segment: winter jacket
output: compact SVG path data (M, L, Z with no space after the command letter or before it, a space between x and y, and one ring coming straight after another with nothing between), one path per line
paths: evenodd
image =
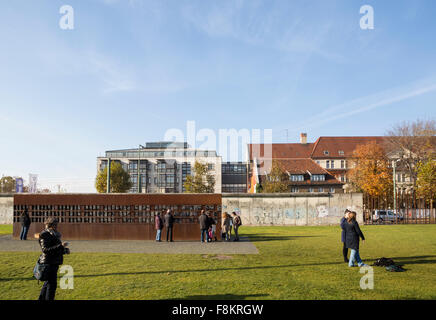
M160 230L163 229L164 224L162 218L159 216L155 216L155 228L156 230Z
M346 235L345 227L345 223L347 223L347 221L345 217L343 217L340 221L340 225L342 230L341 235L341 242L345 243Z
M166 228L171 227L173 227L174 220L174 216L173 218L172 214L168 213L166 215L165 213L164 220L165 226Z
M23 213L20 218L21 225L24 227L29 227L31 223L31 220L28 214L27 213Z
M201 230L208 229L209 227L209 217L205 214L204 213L199 216L200 231Z
M61 241L61 237L60 233L50 229L44 229L39 235L39 242L42 252L41 257L40 255L39 262L42 264L46 264L61 265L63 262L63 256L66 252L63 246Z
M359 225L357 221L352 221L350 224L347 220L344 225L345 227L345 234L346 232L345 239L345 243L346 247L351 249L358 250L359 250L359 236L363 240L365 240L364 236L360 229Z
M230 230L230 223L231 219L230 217L226 217L226 218L222 220L222 232L225 233L230 232L231 228Z

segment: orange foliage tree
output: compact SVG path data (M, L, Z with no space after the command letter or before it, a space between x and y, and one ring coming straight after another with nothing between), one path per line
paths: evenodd
M353 153L353 156L351 160L351 169L348 174L348 178L352 188L356 191L364 192L372 196L388 196L392 194L393 190L393 180L392 169L389 165L389 161L384 148L375 142L370 142L370 143L358 146Z

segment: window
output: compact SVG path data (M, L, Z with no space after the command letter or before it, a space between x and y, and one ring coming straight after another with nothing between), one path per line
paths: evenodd
M331 163L331 169L334 169L335 165L334 160L332 160Z
M344 151L342 150L340 150L338 151L339 155L343 156L344 155Z
M340 177L340 180L341 182L345 182L345 175L342 174Z
M312 175L311 177L311 181L325 181L325 175Z
M343 160L341 160L341 168L344 169L345 167L345 161Z
M299 192L299 188L297 187L291 187L291 191L292 193L296 193Z
M304 175L291 175L290 180L293 181L304 181Z
M314 188L310 187L309 190L310 193L314 192Z
M316 162L319 166L320 164L320 160L316 160Z
M320 187L318 190L318 192L324 192L324 188Z
M330 167L330 162L328 159L326 162L326 168L329 169Z
M325 150L323 151L324 155L329 155L329 151Z
M335 193L335 190L332 186L330 189L330 193Z

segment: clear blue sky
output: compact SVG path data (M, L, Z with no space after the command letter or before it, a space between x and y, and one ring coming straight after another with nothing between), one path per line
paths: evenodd
M162 140L167 129L178 128L184 131L188 120L195 120L197 128L273 129L274 142L285 142L287 129L290 142L297 142L300 132L307 132L310 142L320 136L382 135L393 125L404 120L435 118L436 97L436 2L432 0L396 1L344 0L295 1L251 0L240 1L182 0L131 1L113 0L63 0L29 1L1 1L0 8L0 141L1 147L0 174L28 177L29 173L37 173L43 186L53 187L60 182L70 192L84 191L92 192L96 169L96 157L111 149L135 147L148 141ZM361 31L359 8L367 3L374 7L375 29ZM62 30L59 26L59 8L66 3L74 8L74 30Z

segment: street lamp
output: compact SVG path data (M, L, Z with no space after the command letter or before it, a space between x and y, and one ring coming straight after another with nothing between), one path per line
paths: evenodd
M393 198L394 204L394 213L396 217L396 221L398 218L396 211L396 165L399 160L400 162L400 159L396 159L398 160L393 161L393 194L394 200Z

